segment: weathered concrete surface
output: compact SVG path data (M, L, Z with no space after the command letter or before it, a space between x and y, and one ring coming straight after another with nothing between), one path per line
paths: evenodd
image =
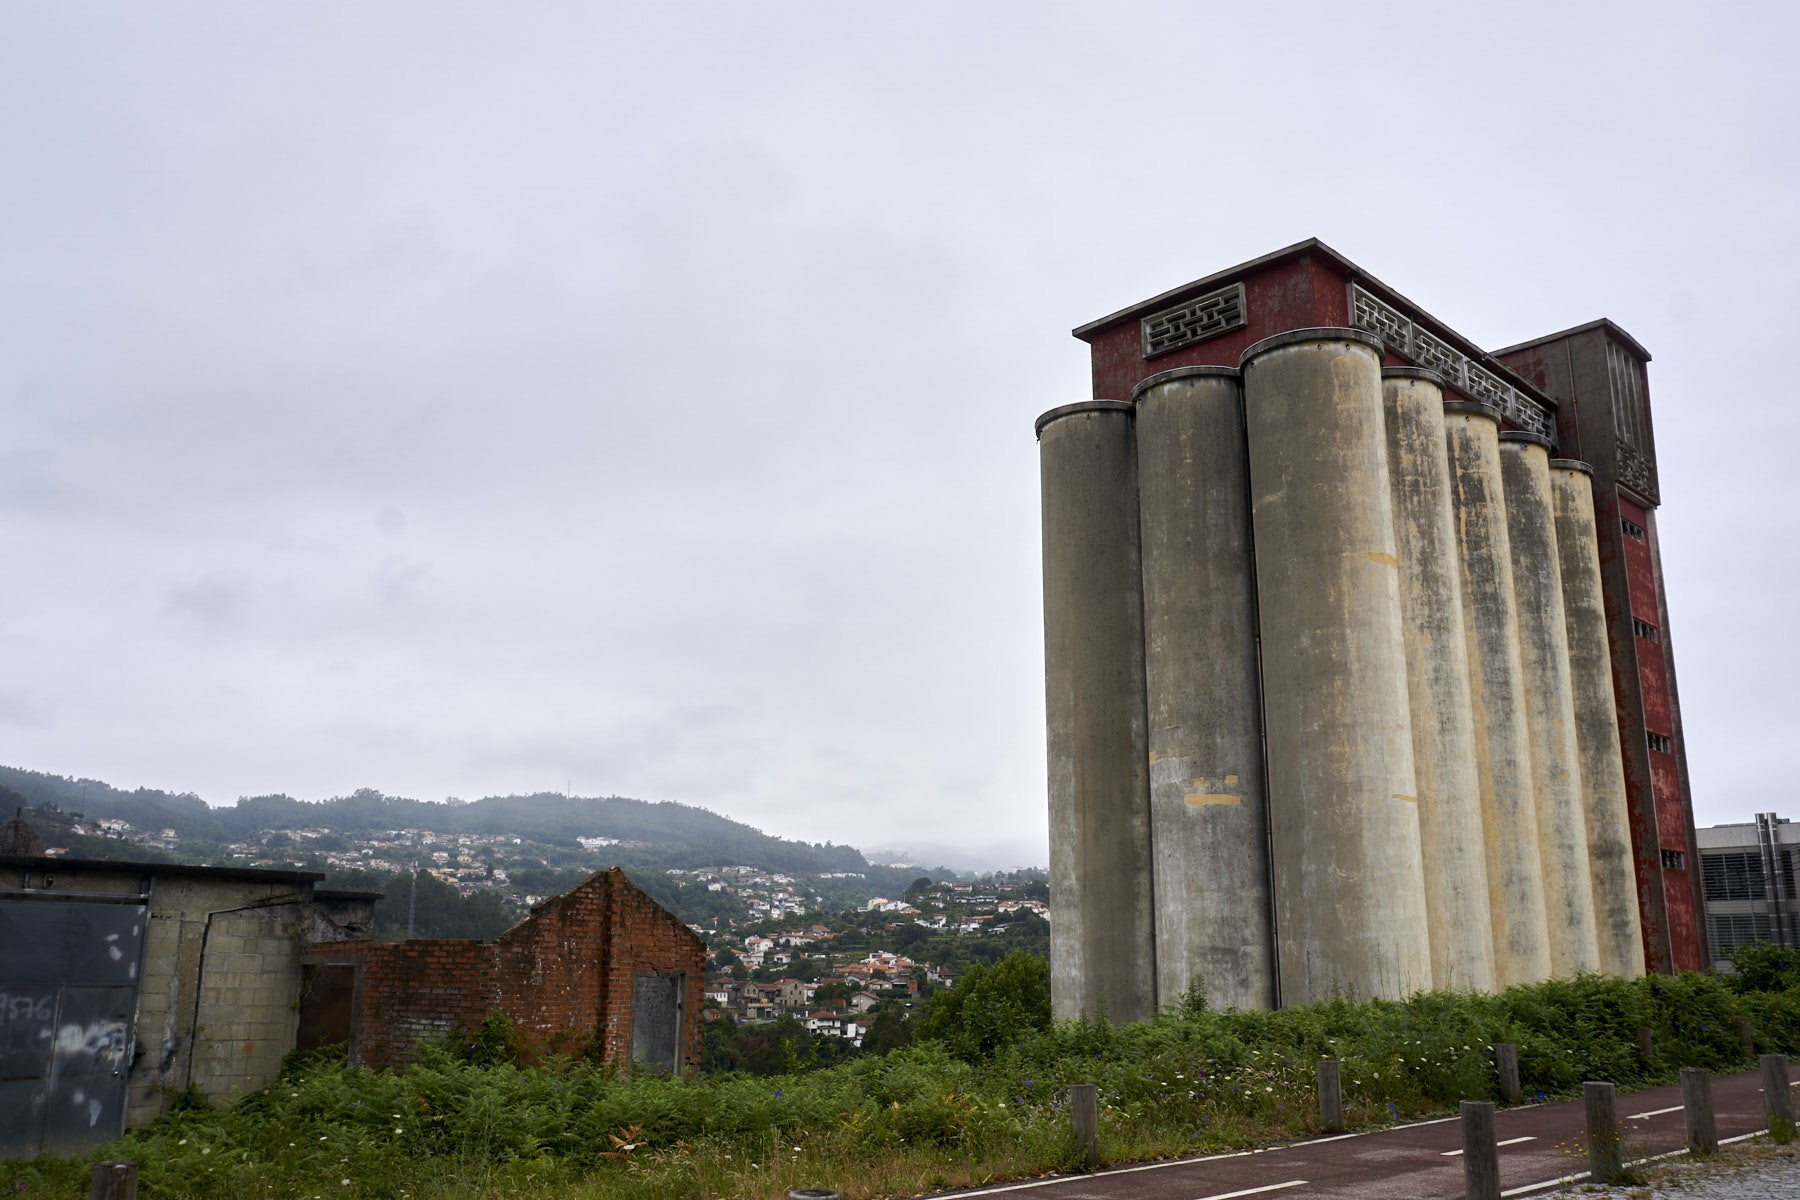
M1477 404L1446 404L1445 426L1475 734L1477 772L1481 790L1490 915L1497 982L1500 988L1549 977L1551 967L1516 610L1500 456L1498 413Z
M1601 972L1633 978L1644 973L1645 961L1630 832L1630 822L1606 622L1592 482L1586 464L1554 458L1550 472L1567 633L1577 749Z
M1432 984L1399 595L1382 407L1379 344L1372 336L1345 328L1284 333L1247 349L1243 366L1262 642L1281 1003L1306 1003L1344 987L1361 997L1399 997Z
M1569 655L1550 481L1548 441L1527 433L1503 433L1500 440L1503 487L1506 501L1527 719L1552 971L1561 978L1598 970L1599 966L1569 664Z
M1390 368L1382 371L1389 477L1397 552L1426 901L1430 912L1430 948L1434 986L1445 989L1492 991L1496 986L1480 790L1446 442L1441 377L1415 368Z
M1269 1008L1273 1002L1268 855L1256 665L1255 602L1243 425L1238 371L1221 367L1191 367L1151 377L1135 390L1137 464L1144 586L1150 813L1159 1004L1169 1008L1197 981L1212 1007Z
M1039 419L1045 609L1047 727L1052 907L1051 963L1053 1008L1057 1017L1104 1016L1119 1023L1143 1019L1156 1010L1156 977L1149 825L1142 607L1134 437L1130 404L1094 400L1053 410Z

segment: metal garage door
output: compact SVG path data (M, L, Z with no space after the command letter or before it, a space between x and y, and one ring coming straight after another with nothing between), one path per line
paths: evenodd
M125 897L126 902L76 901L0 896L0 1158L27 1158L43 1152L69 1152L109 1141L121 1135L148 906L141 897Z

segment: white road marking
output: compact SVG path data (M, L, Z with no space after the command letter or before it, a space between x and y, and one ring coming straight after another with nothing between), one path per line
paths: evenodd
M1522 1195L1588 1179L1590 1173L1585 1171L1513 1188L1501 1192L1502 1198ZM1629 1168L1688 1155L1689 1151L1685 1148L1679 1149L1625 1162L1622 1166ZM1766 1135L1768 1130L1762 1129L1748 1133L1720 1139L1720 1145L1733 1144Z
M1217 1194L1199 1198L1199 1200L1234 1200L1234 1198L1250 1196L1304 1185L1309 1181L1301 1180L1295 1180L1282 1183Z
M1629 1115L1626 1119L1639 1120L1675 1112L1683 1111L1683 1105L1678 1105Z
M1528 1135L1497 1141L1496 1148L1536 1140L1535 1136ZM1440 1152L1441 1156L1460 1156L1465 1152L1460 1149Z
M1084 1176L1061 1175L1020 1183L988 1187L955 1193L958 1200L970 1197L991 1195L1057 1185L1078 1178L1094 1179L1108 1176L1187 1166L1238 1157L1244 1157L1264 1152L1260 1150L1247 1150L1178 1159L1105 1170Z

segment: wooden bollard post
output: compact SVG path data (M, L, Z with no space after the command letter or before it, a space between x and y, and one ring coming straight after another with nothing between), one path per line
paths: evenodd
M1509 1043L1495 1044L1494 1050L1499 1094L1502 1102L1509 1105L1518 1104L1523 1097L1519 1074L1517 1045Z
M1716 1130L1710 1075L1702 1068L1683 1067L1680 1071L1680 1083L1683 1102L1687 1147L1690 1153L1697 1157L1714 1155L1719 1146Z
M1645 1064L1652 1064L1655 1059L1655 1052L1653 1030L1649 1027L1639 1027L1638 1032L1639 1047L1642 1060Z
M139 1170L138 1164L131 1161L108 1161L96 1164L91 1172L89 1200L135 1200Z
M1081 1150L1086 1169L1093 1170L1098 1166L1098 1141L1097 1084L1076 1084L1069 1088L1071 1119L1077 1146Z
M1781 1128L1789 1138L1794 1134L1794 1110L1787 1059L1784 1054L1764 1054L1759 1059L1766 1114L1772 1133Z
M1463 1100L1460 1106L1466 1200L1500 1200L1499 1170L1495 1128L1495 1107L1492 1102Z
M1755 1040L1754 1021L1748 1017L1742 1017L1738 1023L1738 1027L1741 1045L1746 1056L1755 1056Z
M1583 1090L1590 1176L1595 1183L1610 1184L1617 1182L1623 1173L1620 1130L1617 1117L1615 1088L1612 1083L1589 1081L1583 1083Z
M1346 1131L1342 1100L1340 1062L1334 1059L1321 1058L1317 1066L1317 1089L1320 1125L1323 1133L1336 1134Z

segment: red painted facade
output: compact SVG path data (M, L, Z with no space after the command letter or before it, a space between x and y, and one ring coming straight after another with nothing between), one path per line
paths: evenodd
M1311 240L1165 293L1073 331L1091 346L1093 398L1127 401L1138 383L1159 372L1195 365L1237 366L1244 349L1267 337L1296 328L1355 325L1349 289L1356 284L1553 415L1558 456L1583 459L1593 468L1601 563L1647 965L1652 971L1697 970L1708 960L1693 873L1698 865L1655 528L1655 447L1644 368L1650 356L1619 328L1603 320L1490 355L1325 245ZM1143 320L1234 284L1244 287L1243 324L1164 353L1145 356ZM1396 353L1390 340L1384 358L1388 365L1423 365ZM1628 402L1640 410L1634 423L1617 416L1618 406ZM1655 642L1637 635L1634 617L1655 629ZM1626 533L1621 517L1645 532L1641 539ZM1446 395L1474 399L1453 386Z
M638 975L676 977L680 991L679 1056L684 1065L699 1064L699 1020L704 994L705 945L691 930L637 888L616 866L535 908L531 916L490 943L457 939L421 939L398 943L316 944L307 948L304 960L313 965L355 965L357 974L350 1041L351 1060L359 1065L390 1066L409 1060L416 1042L474 1028L492 1012L508 1017L531 1050L541 1053L595 1052L603 1061L629 1066L632 1059L634 993Z

